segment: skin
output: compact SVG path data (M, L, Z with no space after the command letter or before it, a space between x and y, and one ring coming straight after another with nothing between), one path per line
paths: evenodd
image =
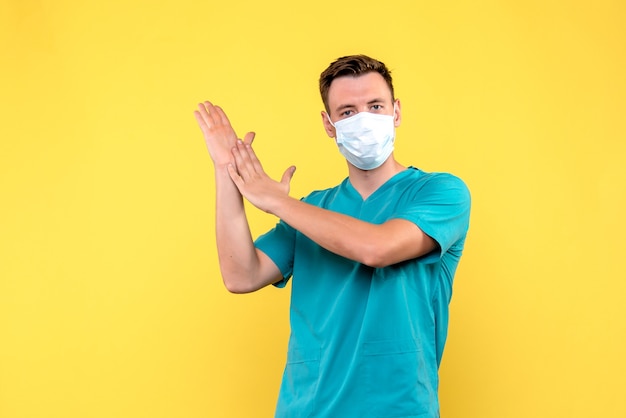
M263 252L255 248L243 206L243 198L261 210L275 215L327 250L372 267L383 267L427 254L436 248L436 243L413 223L402 219L393 219L381 224L374 224L310 205L289 196L290 182L295 171L295 166L288 167L279 182L267 176L252 147L254 133L248 133L243 140L239 140L222 109L208 102L203 102L195 113L215 168L216 192L216 234L219 259L223 280L228 290L235 293L251 292L283 279L279 269ZM334 80L330 86L328 98L330 113L322 112L322 121L326 132L331 138L335 138L335 131L328 118L334 122L363 111L392 115L396 126L400 126L401 112L399 99L395 101L395 111L391 93L384 80L378 73L369 73L356 77L341 77ZM396 161L392 154L381 166L373 170L362 170L348 163L349 180L364 200L394 175L406 169Z

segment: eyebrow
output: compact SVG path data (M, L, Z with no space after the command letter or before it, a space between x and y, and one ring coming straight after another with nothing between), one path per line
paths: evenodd
M335 111L340 113L341 112L346 109L356 107L355 105L351 104L343 104L336 108ZM384 99L380 98L376 98L367 102L367 105L371 105L379 103L384 103Z

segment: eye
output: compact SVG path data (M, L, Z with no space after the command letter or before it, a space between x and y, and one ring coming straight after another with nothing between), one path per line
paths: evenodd
M371 106L371 109L377 111L382 110L383 108L383 106L379 104L375 104Z
M353 114L353 110L347 110L343 111L340 115L340 116L345 117L351 116Z

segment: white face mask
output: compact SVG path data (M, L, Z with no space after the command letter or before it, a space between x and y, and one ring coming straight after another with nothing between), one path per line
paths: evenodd
M394 116L364 112L360 112L353 116L333 123L329 118L330 124L336 128L336 142L341 153L351 164L363 170L372 170L382 165L393 152L395 135Z

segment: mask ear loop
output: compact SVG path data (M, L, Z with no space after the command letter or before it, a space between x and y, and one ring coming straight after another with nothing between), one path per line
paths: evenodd
M326 114L328 121L331 125L332 126L336 129L336 127L334 123L332 121L330 117L329 113L326 113Z

